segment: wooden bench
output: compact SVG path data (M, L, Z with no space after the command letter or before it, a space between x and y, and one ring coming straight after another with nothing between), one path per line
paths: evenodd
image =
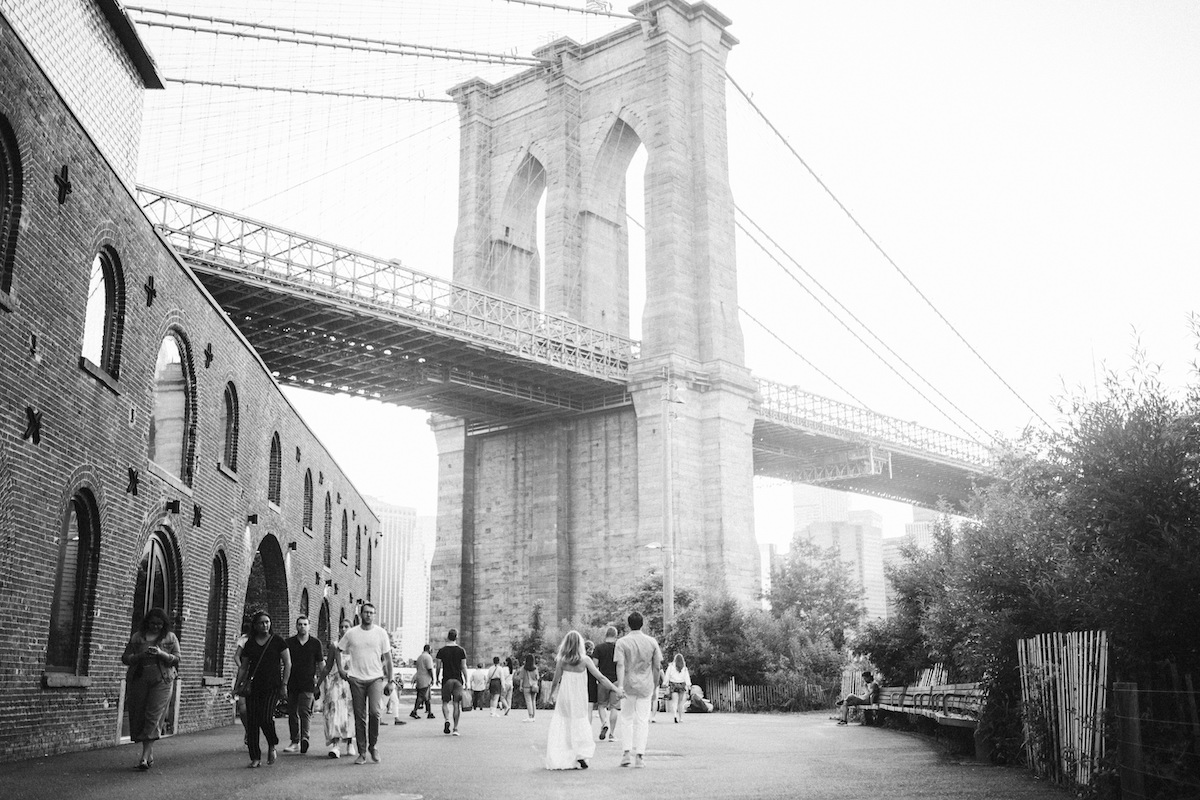
M916 717L925 717L940 725L976 730L986 696L984 690L979 683L954 684L900 686L882 687L878 703L858 707L864 711L864 724L869 724L868 712L877 719L879 712L901 713L909 716L910 720ZM988 748L976 737L976 756L982 759L986 759Z

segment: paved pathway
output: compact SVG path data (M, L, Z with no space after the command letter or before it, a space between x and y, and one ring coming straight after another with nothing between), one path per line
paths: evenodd
M824 713L781 715L689 715L677 726L663 713L651 727L646 769L619 769L619 744L599 743L589 771L549 772L541 767L549 712L540 712L534 724L520 722L525 711L515 710L507 717L490 718L486 711L463 714L460 737L444 736L440 718L381 729L381 764L353 765L349 759L331 760L316 748L307 755L281 755L277 765L249 771L239 725L164 739L156 748L156 766L146 774L133 769L139 751L130 745L0 765L0 798L43 800L170 798L323 800L508 799L572 798L600 792L611 798L811 798L887 800L913 798L962 798L966 800L1067 799L1066 793L1033 779L1024 769L991 767L944 755L931 740L914 734L854 725L839 728ZM276 720L278 729L286 736L286 720Z

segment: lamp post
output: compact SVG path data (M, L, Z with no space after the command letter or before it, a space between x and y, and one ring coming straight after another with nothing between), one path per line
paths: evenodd
M676 387L669 367L663 369L664 384L662 397L663 463L663 532L662 545L664 552L663 595L663 637L665 641L674 621L675 526L673 492L673 413L671 405L683 402L674 395Z

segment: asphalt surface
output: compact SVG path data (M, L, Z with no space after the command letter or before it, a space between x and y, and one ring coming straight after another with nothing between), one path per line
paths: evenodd
M239 725L167 738L155 746L156 765L147 773L134 769L141 749L134 744L0 765L0 799L44 800L167 798L245 798L249 800L409 800L415 798L515 798L533 800L589 795L616 798L820 798L888 800L892 798L955 798L997 800L1069 797L1065 792L1032 778L1024 769L989 766L946 754L933 740L915 734L860 725L836 726L827 713L760 715L686 715L679 725L661 712L650 730L645 769L619 768L620 745L598 741L590 770L545 771L542 761L550 712L540 710L534 723L523 723L524 710L514 710L506 717L490 718L486 710L463 713L459 737L445 736L440 718L380 728L380 764L353 765L352 759L329 760L319 744L305 756L282 754L276 765L250 770ZM277 720L277 727L287 744L287 720ZM315 716L314 732L321 730L321 717Z

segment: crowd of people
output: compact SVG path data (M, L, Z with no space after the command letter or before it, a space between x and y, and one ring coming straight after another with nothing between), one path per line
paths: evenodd
M628 632L619 639L617 628L609 625L599 646L570 630L558 645L553 669L543 672L532 653L522 659L493 657L488 667L479 661L473 670L453 628L435 654L427 643L414 663L412 720L438 718L431 706L434 687L440 691L443 734L458 737L463 711L488 709L492 718L509 715L515 689L524 699L526 723L535 721L539 702L551 709L545 756L546 769L587 769L599 742L621 743L620 767L643 767L649 728L657 709L661 689L666 689L666 708L678 724L695 694L682 652L675 654L666 669L659 642L644 632L642 615L635 610L627 616ZM235 656L239 669L233 686L251 769L262 766L265 741L267 765L276 763L280 752L275 713L281 702L286 706L289 742L281 752L307 754L310 750L310 723L318 705L323 718L324 751L327 758L353 757L355 765L382 760L377 746L381 724L405 724L399 704L400 686L387 631L374 624L375 608L369 602L361 607L358 625L343 619L335 640L324 644L311 634L307 616L295 619L296 634L285 639L273 632L271 616L263 610L253 614L236 645ZM121 657L127 667L127 702L131 738L143 746L137 769L149 770L154 762L153 743L159 738L180 659L179 642L164 611L156 608L148 611ZM599 736L594 735L593 719L599 717ZM712 710L702 702L695 710Z

